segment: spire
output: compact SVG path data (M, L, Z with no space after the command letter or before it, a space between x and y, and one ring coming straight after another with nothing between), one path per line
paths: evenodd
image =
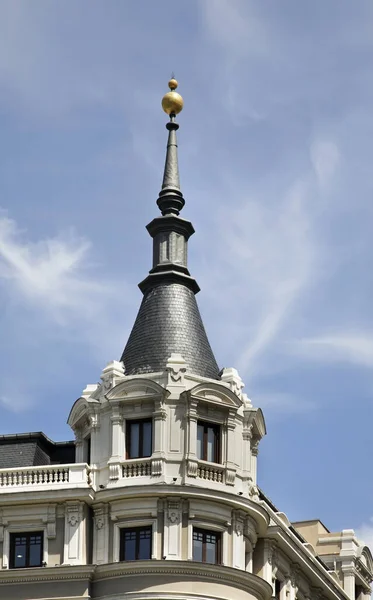
M173 77L169 82L170 91L162 98L162 108L171 117L166 126L169 131L162 187L157 202L162 214L147 225L147 229L153 240L153 266L148 275L139 285L144 296L136 320L121 358L127 375L150 373L163 371L171 354L181 354L186 362L188 372L214 379L219 379L219 369L207 338L195 297L200 288L194 278L190 275L187 265L187 252L188 240L195 231L191 222L181 218L179 214L185 203L179 184L178 153L176 133L179 126L176 122L176 115L183 109L183 99L175 90L178 84Z
M180 187L178 160L178 149L176 132L180 126L176 122L176 115L183 109L183 99L175 90L179 84L173 77L169 82L170 91L162 98L162 106L165 112L170 115L170 120L166 126L169 132L162 188L158 198L157 203L163 215L170 214L179 214L185 203Z

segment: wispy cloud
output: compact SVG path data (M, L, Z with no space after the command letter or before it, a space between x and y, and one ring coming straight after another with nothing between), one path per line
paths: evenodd
M363 524L357 529L356 529L355 533L360 542L364 543L366 545L373 551L373 517L371 517L368 523Z
M86 239L77 237L72 231L62 234L57 237L34 242L28 241L25 233L20 231L14 221L3 214L0 218L0 279L13 287L14 292L19 294L28 302L32 303L42 311L50 311L57 320L64 320L66 313L78 313L86 318L91 318L93 313L97 311L104 300L103 296L107 295L108 287L98 282L94 273L89 273L89 262L90 242Z
M264 411L268 410L272 413L281 413L281 415L292 414L303 414L315 410L317 407L315 403L304 398L300 395L295 395L288 393L279 393L274 391L273 393L268 392L266 393L259 393L255 395L255 404L261 407Z
M131 303L134 290L128 291L125 283L103 275L105 265L94 262L94 253L90 240L78 236L71 231L34 242L26 231L20 231L15 221L2 213L0 217L0 295L2 299L2 314L0 319L3 335L7 340L7 366L0 381L0 403L6 409L17 413L32 406L36 401L34 390L38 388L38 380L40 369L49 371L58 368L61 376L66 369L65 352L72 358L74 345L77 353L87 346L91 357L96 355L98 365L102 365L123 342L123 331L117 328L118 319L127 303ZM121 321L124 327L127 320L124 316ZM22 378L18 375L22 364ZM68 371L74 366L72 361Z
M342 362L369 368L373 367L373 335L342 331L342 333L331 334L314 338L304 339L294 342L289 346L295 354L307 360L322 362Z
M319 185L323 188L325 188L333 178L339 165L340 159L340 152L336 143L330 140L320 140L320 139L313 142L310 149L310 154L311 160Z

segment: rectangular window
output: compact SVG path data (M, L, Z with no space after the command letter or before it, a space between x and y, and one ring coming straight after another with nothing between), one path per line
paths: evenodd
M152 452L152 419L146 419L148 420L127 421L126 432L126 455L127 459L143 458L151 456Z
M200 562L215 564L221 564L221 534L201 529L193 528L193 560Z
M216 463L220 463L220 426L218 425L205 422L197 422L197 457L202 460Z
M38 567L42 566L43 552L43 532L32 532L28 533L10 533L10 568L17 568Z
M281 582L277 579L276 578L274 588L275 588L274 592L274 596L276 600L280 600L281 588L282 587Z
M120 530L120 561L142 560L151 559L152 533L152 526L147 526L145 527L140 527L128 529L124 528Z

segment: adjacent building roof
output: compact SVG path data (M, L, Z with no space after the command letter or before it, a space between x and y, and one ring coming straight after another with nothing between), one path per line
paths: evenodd
M73 441L61 442L55 442L51 440L42 432L31 432L31 433L0 435L0 468L15 468L46 465L53 464L67 464L75 462L75 445Z

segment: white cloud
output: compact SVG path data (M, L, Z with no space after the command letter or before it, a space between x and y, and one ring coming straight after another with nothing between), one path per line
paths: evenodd
M3 215L0 219L0 280L5 284L13 286L13 290L17 292L28 302L32 303L40 309L50 311L58 320L69 312L76 313L89 318L98 309L103 295L107 295L106 288L102 283L98 283L93 274L89 274L88 256L90 249L90 244L88 240L75 236L72 232L36 242L31 242L26 239L13 220Z
M310 149L310 154L311 160L319 185L324 188L328 185L335 175L340 162L340 152L336 143L332 140L320 139L313 142Z
M373 517L370 517L369 523L365 523L355 531L356 536L360 542L366 545L373 551Z
M249 0L220 0L214 3L208 0L204 0L200 5L203 13L208 32L213 40L223 47L229 55L230 60L247 57L249 55L267 55L269 51L269 46L268 33L264 23L257 15L255 9L255 4Z
M325 362L329 361L334 362L343 362L355 365L369 368L373 368L373 335L369 335L358 333L343 333L331 334L313 338L306 338L289 344L289 348L295 354L305 359L309 360Z
M298 414L308 413L316 408L316 405L310 401L298 396L287 393L282 393L274 391L276 392L261 393L255 394L255 405L260 406L262 409L271 411L271 413Z
M266 203L264 197L245 200L242 190L235 189L231 191L231 197L237 197L238 208L225 207L220 209L219 224L220 251L223 255L216 260L224 261L226 285L230 292L228 297L214 290L220 286L220 281L211 281L203 287L216 295L217 302L225 302L227 297L236 307L235 313L230 312L229 329L235 331L240 329L244 337L238 341L240 352L235 363L245 377L252 377L269 366L263 355L271 351L282 333L290 313L294 308L302 293L314 276L314 268L317 257L317 250L312 238L311 222L307 207L309 196L308 184L304 181L298 181L274 205Z

